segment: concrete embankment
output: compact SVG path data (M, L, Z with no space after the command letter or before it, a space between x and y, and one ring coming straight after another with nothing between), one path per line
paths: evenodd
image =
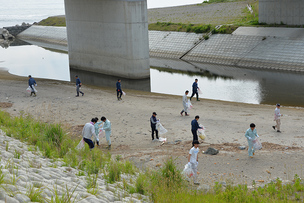
M185 33L181 32L157 31L149 31L149 42L150 56L154 57L179 60L180 59L191 62L198 62L216 64L227 65L257 69L265 69L282 70L304 72L304 28L252 28L240 27L232 34L216 34L211 36L208 40L204 40L203 34ZM18 35L18 37L37 45L64 50L67 51L67 36L65 27L33 26ZM150 60L150 66L161 66L153 60Z

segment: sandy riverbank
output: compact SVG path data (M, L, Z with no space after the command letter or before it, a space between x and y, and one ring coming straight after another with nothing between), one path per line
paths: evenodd
M27 78L11 75L1 70L0 82L1 86L0 93L0 102L7 102L12 103L12 107L2 109L16 116L23 112L29 113L38 119L48 122L56 122L61 123L71 128L79 140L83 125L93 117L106 116L112 123L112 148L111 153L114 155L121 154L123 158L128 158L141 168L155 168L170 156L174 157L180 169L187 163L186 158L191 145L192 136L190 130L190 123L196 114L202 118L198 121L207 128L207 138L199 149L206 150L210 145L220 150L219 154L215 156L200 154L199 159L199 178L202 183L211 183L215 181L226 181L231 180L235 183L250 183L254 180L262 179L266 181L278 177L285 179L292 179L295 173L303 176L304 119L303 115L304 109L287 107L282 104L281 113L285 114L282 120L282 133L277 133L270 127L274 124L273 115L275 106L246 104L208 100L203 99L199 102L192 101L194 108L190 112L190 117L181 117L179 113L182 108L182 98L178 96L165 95L131 90L124 90L127 94L122 101L116 101L116 93L114 88L101 88L91 87L84 85L82 89L86 94L82 97L75 98L75 87L73 83L39 79L35 78L37 83L38 97L30 97L25 90L27 86ZM238 146L247 144L244 134L251 122L255 123L264 148L255 155L254 159L249 159L246 150L238 150ZM163 145L151 141L149 119L153 111L157 112L158 116L168 132L165 136L169 141ZM105 138L103 138L100 150L105 150ZM181 144L172 144L177 140L181 140ZM266 170L271 171L270 175Z

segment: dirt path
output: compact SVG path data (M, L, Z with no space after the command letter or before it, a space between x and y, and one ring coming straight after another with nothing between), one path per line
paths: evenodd
M304 109L287 107L282 104L281 111L284 115L282 122L282 133L275 132L271 127L274 123L273 114L275 106L261 105L254 105L201 99L200 103L193 101L194 108L190 112L190 117L181 117L179 113L182 108L182 97L129 90L125 90L127 94L122 101L116 101L115 88L99 88L82 86L85 96L76 98L74 83L45 80L35 78L37 83L38 97L31 97L26 93L27 83L27 78L12 76L3 71L0 75L0 108L16 116L23 112L32 114L38 119L47 122L57 122L69 127L79 140L82 126L93 117L105 116L112 122L112 148L111 152L114 156L118 155L131 160L140 168L157 168L170 156L174 157L177 164L181 170L187 162L187 155L191 145L192 136L190 130L190 123L196 114L200 116L199 122L205 125L207 137L204 144L200 145L200 150L206 151L208 147L214 147L220 150L219 154L214 156L202 154L199 155L199 178L202 183L212 184L216 181L224 181L228 183L246 183L251 184L253 180L262 180L266 182L276 177L291 180L295 173L303 177L304 117ZM244 134L251 121L255 123L264 149L257 152L253 160L249 158L246 150L239 150L238 146L247 144ZM169 141L163 145L159 142L151 142L149 119L153 111L156 111L161 122L168 131L165 136ZM100 150L105 150L105 138L102 138Z

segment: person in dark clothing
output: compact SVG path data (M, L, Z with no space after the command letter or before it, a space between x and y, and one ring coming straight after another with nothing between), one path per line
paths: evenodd
M156 139L158 140L159 139L158 134L158 130L156 129L156 125L159 121L160 120L156 118L156 114L157 116L156 112L153 112L153 113L150 119L151 126L152 132L152 142L154 139L154 131L156 135Z
M121 85L121 81L119 78L118 81L116 83L117 99L119 100L123 100L121 99L122 93Z
M34 86L37 86L37 84L35 80L33 80L35 79L30 76L32 75L27 76L29 77L28 83L30 88L31 88L31 95L30 95L31 97L34 93L34 96L36 96L36 94Z
M77 94L76 97L79 97L79 93L83 94L81 95L84 96L84 94L81 90L80 92L80 88L82 84L80 80L77 75L75 76L76 80L76 90Z
M197 101L201 101L199 100L198 91L199 87L198 86L198 82L197 84L198 80L199 79L195 79L195 81L192 86L192 94L190 98L190 101L195 94L196 94L197 100Z
M200 129L202 129L202 127L200 127L198 123L199 118L198 114L196 117L195 115L195 119L191 121L191 129L193 136L193 142L196 140L198 140L197 130Z

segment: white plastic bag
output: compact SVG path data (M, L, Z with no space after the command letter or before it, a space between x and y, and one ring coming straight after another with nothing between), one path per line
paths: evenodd
M191 178L194 174L194 173L191 167L187 164L186 164L182 173L183 174L189 178Z
M198 90L198 94L203 94L201 90L199 88Z
M260 150L262 147L262 145L258 139L257 137L256 139L252 141L253 143L253 148L256 150Z
M159 137L159 141L162 142L166 142L167 140L167 138Z
M38 92L33 85L31 89L30 85L26 90L29 94L30 93L34 90L35 93Z
M190 101L189 99L187 103L186 103L188 110L191 110L192 108L193 107L191 102Z
M99 138L105 137L104 136L104 129L103 131L100 127L99 131L99 135L98 133Z
M206 138L205 131L205 127L204 126L200 124L199 126L203 128L202 129L198 129L198 131L197 131L199 135L199 138L203 140Z
M164 134L168 132L162 125L159 121L156 125L156 129L158 130L159 134Z
M77 146L76 147L77 150L83 149L85 145L85 142L82 138L81 140Z
M123 96L126 96L126 94L123 90L122 92Z

